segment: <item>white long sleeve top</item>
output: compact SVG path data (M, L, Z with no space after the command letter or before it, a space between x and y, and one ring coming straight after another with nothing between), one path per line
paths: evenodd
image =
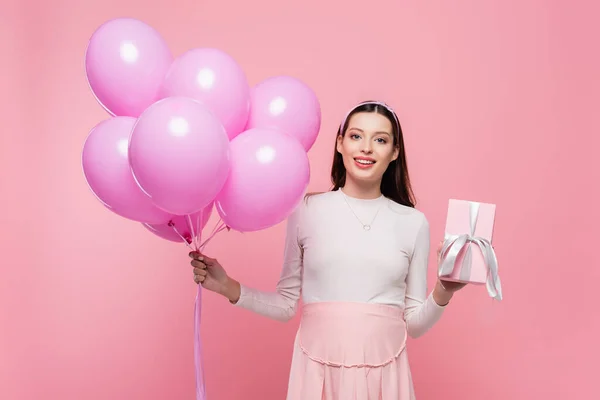
M430 244L429 224L424 214L416 209L401 205L383 196L376 199L359 199L348 197L340 189L306 197L288 219L283 266L275 292L265 292L242 285L240 297L236 305L273 319L287 321L295 315L301 296L304 303L321 302L361 302L385 304L403 308L408 334L413 338L423 334L439 320L445 307L438 305L427 291L427 273ZM371 229L365 229L363 225L369 225Z

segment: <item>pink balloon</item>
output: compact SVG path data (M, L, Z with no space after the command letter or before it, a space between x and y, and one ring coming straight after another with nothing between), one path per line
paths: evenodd
M251 92L251 106L249 118L246 129L259 128L276 128L299 140L306 151L310 150L317 138L321 123L321 111L320 104L316 95L306 84L296 78L285 76L279 76L266 79L254 87Z
M159 99L160 86L173 60L173 57L166 43L158 32L146 24L138 20L129 18L119 18L107 22L100 26L93 34L88 44L85 56L85 64L88 83L98 102L112 115L138 117L143 110Z
M82 165L85 178L91 190L99 200L110 210L121 216L138 222L163 223L169 221L170 215L156 207L148 196L144 194L134 179L128 160L128 147L129 137L136 120L131 117L115 117L101 122L92 129L84 143L82 155Z
M231 139L244 130L248 117L250 102L250 89L244 72L232 57L220 50L211 48L199 48L188 51L175 59L164 81L161 92L162 97L177 96L191 97L207 105L217 116L221 121Z
M139 118L131 134L129 152L129 158L134 176L142 189L158 207L172 214L179 215L193 214L207 206L217 195L226 181L230 165L229 140L223 127L214 114L198 101L183 97L173 97L160 100L148 108Z
M143 224L146 229L158 236L164 239L175 242L183 242L182 237L190 244L202 231L206 225L212 213L213 203L211 202L207 207L200 211L189 216L179 216L173 215L168 222L161 224ZM189 224L191 220L192 225Z
M310 179L310 170L308 157L300 142L285 133L272 129L263 129L255 128L239 135L231 141L231 170L226 183L215 202L216 208L224 223L233 229L243 232L256 231L275 225L288 217L303 197Z

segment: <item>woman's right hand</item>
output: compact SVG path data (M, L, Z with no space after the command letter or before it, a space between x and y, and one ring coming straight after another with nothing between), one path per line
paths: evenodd
M239 283L228 276L225 270L217 260L206 256L198 252L192 252L188 254L192 259L191 264L194 269L194 280L197 284L201 284L206 289L220 294L228 298L230 301L235 303L239 297L240 290Z

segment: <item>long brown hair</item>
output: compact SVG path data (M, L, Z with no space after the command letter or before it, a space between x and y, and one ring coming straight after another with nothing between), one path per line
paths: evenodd
M344 136L348 127L348 122L353 115L360 112L373 112L384 116L390 121L393 131L393 144L398 150L398 158L390 163L383 176L380 189L384 196L400 204L410 207L415 207L416 203L410 182L406 158L402 129L397 116L391 108L383 103L374 101L367 101L355 106L348 114L340 126L336 138L336 145L338 136ZM342 156L337 150L337 144L334 148L334 154L331 172L331 178L333 185L333 190L337 190L345 185L346 177L346 170L344 165Z

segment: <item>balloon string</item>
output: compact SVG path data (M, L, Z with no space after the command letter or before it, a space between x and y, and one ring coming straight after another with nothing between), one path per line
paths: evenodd
M220 219L210 236L203 242L201 243L200 247L200 251L202 251L209 242L219 233L226 229L229 231L231 229Z
M195 251L199 251L199 249L197 245L196 236L196 230L194 229L194 225L189 214L187 214L186 217L189 227L191 231L192 239L193 237L192 242L194 245L194 249Z
M195 301L194 310L194 358L195 374L196 400L206 400L205 378L204 371L203 356L201 331L202 289L203 291L202 285L199 284ZM204 247L200 245L202 239L201 230L202 232L201 223L203 216L204 210L202 210L197 217L196 224L198 235L193 237L196 239L195 245L198 252ZM188 217L191 226L191 219Z
M194 249L190 244L190 243L189 239L185 238L178 230L172 221L167 224L173 229L175 233L179 236L186 245L188 247L193 251L194 251Z
M196 400L205 400L206 398L205 379L203 361L202 341L200 329L201 321L202 297L202 286L198 285L194 308L194 358L196 389Z
M214 235L217 229L222 223L223 222L221 218L219 218L219 219L213 228L212 233L211 231L211 235Z
M196 400L205 400L206 396L205 381L203 364L202 343L200 332L202 301L202 286L198 284L198 290L194 306L194 355L196 390ZM178 230L172 220L168 224L190 249L197 251L203 249L214 236L226 228L229 229L220 218L209 238L200 245L201 239L201 231L200 227L203 216L202 210L197 217L196 226L194 230L194 225L190 215L186 215L189 226L192 233L193 240L186 239ZM193 242L195 249L189 243Z
M198 250L200 246L202 228L201 227L201 222L204 218L204 210L201 210L198 214L196 218L196 232L198 232L198 234L195 238L195 246Z
M194 239L192 240L183 236L172 221L167 224L173 229L173 230L192 251L202 251L206 246L216 235L224 230L230 230L230 227L225 224L221 219L216 223L211 233L207 239L202 242L201 237L200 221L203 217L203 213L201 211L196 224L197 229L194 229L194 225L191 219L190 215L186 215L186 218ZM198 233L196 236L196 231Z

